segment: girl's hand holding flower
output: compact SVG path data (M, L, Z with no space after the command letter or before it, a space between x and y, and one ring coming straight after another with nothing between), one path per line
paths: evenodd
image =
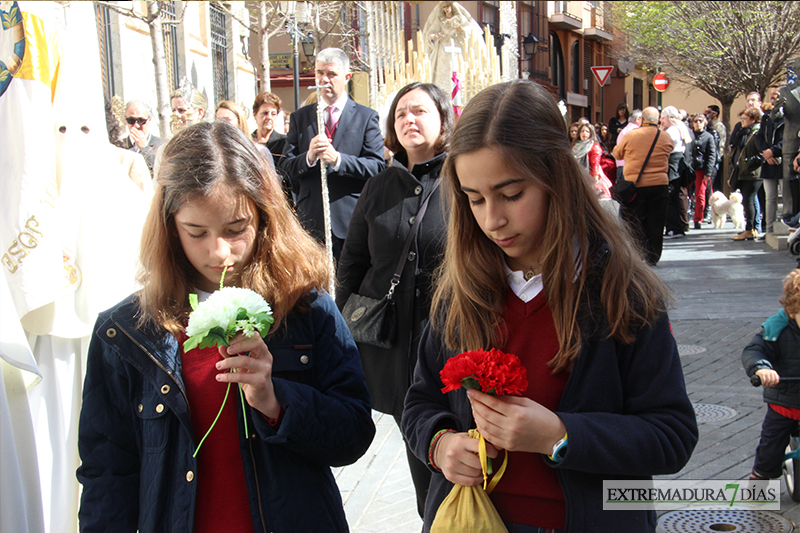
M236 383L240 384L248 404L262 413L269 418L276 419L280 416L281 407L276 397L271 377L273 357L260 335L253 335L249 337L244 333L240 333L232 339L229 346L219 346L218 350L223 359L217 363L216 367L220 372L217 376L217 380L224 383Z
M564 436L566 429L560 418L554 413L540 404L528 398L516 396L494 396L483 393L476 389L466 391L472 407L472 413L478 429L485 439L500 449L517 452L518 451L548 454L552 451L554 444Z

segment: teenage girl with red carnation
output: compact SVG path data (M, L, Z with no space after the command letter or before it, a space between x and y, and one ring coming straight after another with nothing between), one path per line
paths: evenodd
M450 214L447 246L432 305L432 322L422 337L414 380L406 398L402 429L413 451L435 471L426 504L424 531L428 531L439 506L454 484L475 485L483 482L476 441L465 433L475 426L488 441L488 456L495 457L505 449L509 454L508 468L490 497L509 531L631 532L656 531L654 511L603 511L602 480L643 479L679 471L690 458L698 437L695 415L687 395L677 348L667 317L668 292L619 220L604 210L571 151L564 121L552 96L538 84L520 80L488 87L469 102L453 134L442 186ZM522 396L495 397L464 388L443 394L439 372L447 359L465 350L497 348L518 356L526 368L530 385Z

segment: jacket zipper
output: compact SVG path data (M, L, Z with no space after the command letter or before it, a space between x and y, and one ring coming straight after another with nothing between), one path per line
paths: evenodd
M170 377L181 392L187 407L187 412L191 414L189 401L186 393L173 374L168 370L146 349L123 328L121 327L119 323L115 321L115 325L138 347L160 368Z
M263 530L266 533L267 529L263 511L260 484L257 472L257 467L252 445L252 440L248 434L247 437L250 454L250 456L253 466L253 470L255 479L255 483L257 495L258 507L260 517ZM246 410L242 409L242 414L243 418L247 416Z

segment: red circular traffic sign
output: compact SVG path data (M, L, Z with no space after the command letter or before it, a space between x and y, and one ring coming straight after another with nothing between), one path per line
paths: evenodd
M668 88L670 82L665 73L661 72L654 76L653 83L654 88L656 91L663 92Z

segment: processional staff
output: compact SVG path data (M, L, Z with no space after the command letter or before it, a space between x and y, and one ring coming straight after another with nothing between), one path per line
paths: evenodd
M333 253L331 221L329 192L327 180L327 165L322 159L318 159L320 166L321 187L324 219L325 243L328 256L331 266L331 272L335 272L335 263ZM323 108L320 104L322 99L320 90L331 86L329 84L310 86L309 89L316 89L317 105L316 109L318 133L325 132L325 122ZM331 279L328 291L333 299L335 296L335 275Z

